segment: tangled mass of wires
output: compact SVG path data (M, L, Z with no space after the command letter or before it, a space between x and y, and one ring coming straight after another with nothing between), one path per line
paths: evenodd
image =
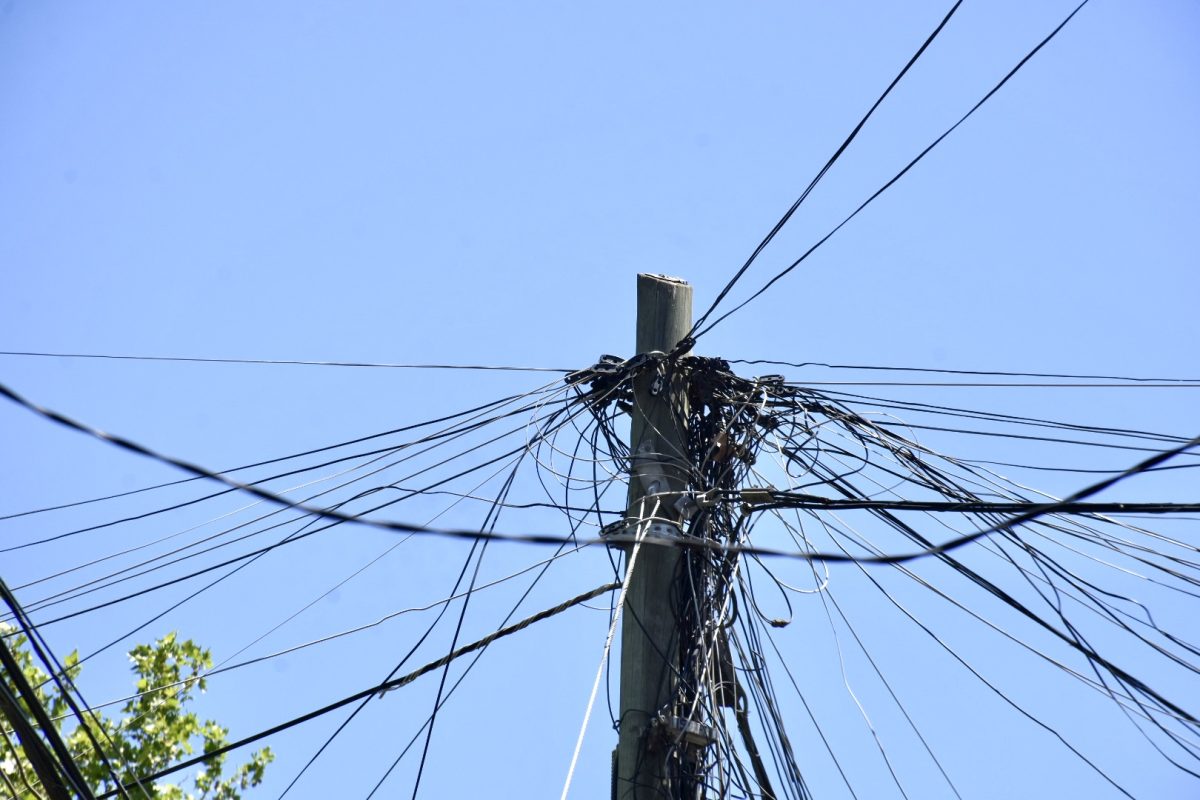
M1070 563L1080 560L1116 571L1143 570L1189 594L1198 586L1193 546L1113 517L1112 513L1184 513L1200 509L1196 504L1087 504L1083 498L1195 448L1200 440L1166 437L1174 447L1065 500L1036 496L983 464L943 455L924 445L900 422L872 419L860 404L774 377L742 379L720 358L660 358L615 368L611 359L572 377L591 381L584 395L612 459L645 483L674 470L681 490L658 494L680 512L660 518L679 527L676 591L669 602L679 638L669 702L649 715L672 723L659 731L673 768L671 796L810 796L787 736L765 660L763 640L789 620L769 617L740 555L754 559L782 598L796 592L763 564L758 547L784 539L813 563L814 587L831 613L841 613L826 588L829 560L852 561L887 596L887 591L867 572L867 563L889 563L933 592L942 593L902 563L932 557L1052 635L1083 658L1091 675L1051 662L1111 698L1166 759L1191 773L1195 768L1197 719L1181 705L1114 663L1112 654L1134 646L1151 648L1184 670L1194 672L1195 646L1159 626L1137 600L1112 593ZM632 410L639 398L634 386L638 370L654 372L653 384L667 393L679 429L687 432L684 450L629 454L614 428L615 410ZM985 538L983 549L1016 574L1042 603L1039 609L953 553L952 548ZM1103 619L1127 640L1101 652L1089 642L1081 615ZM751 710L764 722L771 771L746 719ZM922 521L935 518L938 527L955 534L951 546L931 540ZM1121 438L1163 440L1152 433L1112 432ZM850 519L856 510L871 522Z
M695 341L785 277L969 118L1076 15L1084 0L975 104L833 229L729 311L716 312L958 8L956 3L677 346L555 372L545 384L396 428L219 470L178 459L44 407L1 385L0 395L47 420L188 473L187 478L0 515L1 599L4 668L0 779L10 781L7 763L30 762L36 774L20 773L29 794L94 798L148 796L154 783L297 728L311 731L278 796L299 791L384 699L430 687L419 712L388 718L397 733L380 763L358 758L347 796L375 797L406 768L417 798L440 717L492 645L583 607L605 615L607 637L562 793L566 799L602 677L607 673L609 718L620 739L614 762L613 795L679 798L807 798L830 793L878 797L880 784L901 797L964 796L960 783L971 764L946 753L960 736L937 731L921 709L969 686L1096 785L1133 798L1122 774L1025 690L1044 683L1100 702L1154 767L1200 779L1200 720L1191 706L1200 673L1193 604L1200 596L1200 558L1190 530L1200 503L1112 500L1106 493L1135 479L1188 474L1200 465L1200 438L859 393L867 386L1199 388L1198 380L737 361L691 354ZM256 731L153 770L128 759L96 723L96 710L131 698L90 705L72 678L78 668L190 611L200 618L223 603L239 611L210 614L235 643L203 675L217 695L256 699L264 717ZM435 597L295 641L267 653L256 648L370 572L402 546L429 548L409 559L403 583L438 585ZM333 700L312 703L255 670L330 654L348 672ZM6 352L4 356L521 372L526 368ZM850 750L831 696L839 690L872 748L869 781L866 756ZM614 635L622 623L621 660L657 664L612 699ZM46 634L85 625L93 640L76 661L58 658ZM27 640L48 676L41 687L28 684L8 645ZM810 367L888 374L889 381L812 380ZM502 560L492 543L540 544L532 563ZM140 685L133 698L183 697L190 682ZM73 763L83 747L98 756L99 785L93 786ZM56 720L38 705L37 692L51 687L63 698ZM534 599L565 586L570 596L531 612ZM742 376L741 368L766 364L789 374ZM1039 491L1039 478L1065 478L1068 491ZM57 728L68 719L88 735L62 740ZM604 575L583 580L564 565L584 563ZM15 579L8 566L20 557L31 564ZM330 678L311 665L302 683ZM1036 455L1012 454L1012 443L1038 448Z
M425 635L438 628L451 604L461 602L450 653L414 670L405 667L424 637L384 677L349 696L151 775L114 763L108 797L345 708L355 708L293 778L294 786L366 704L433 671L443 675L434 710L375 786L376 792L423 733L427 751L438 710L466 675L447 687L449 665L533 624L622 587L609 612L635 631L651 625L625 597L635 551L666 553L671 574L667 618L654 621L670 630L657 707L612 711L613 727L639 726L667 771L663 778L676 797L810 797L805 764L792 743L775 679L781 669L820 732L822 723L774 638L815 600L831 628L848 631L948 789L958 795L951 775L861 638L832 588L831 563L846 562L891 606L981 682L1119 791L1124 791L1105 769L966 660L911 610L891 578L899 575L1112 702L1137 734L1174 767L1196 775L1198 719L1179 695L1123 667L1121 653L1143 649L1169 670L1165 685L1196 674L1197 647L1121 588L1132 578L1194 599L1200 578L1195 546L1140 522L1200 510L1199 504L1089 502L1090 496L1139 474L1195 467L1197 439L899 402L809 387L777 375L743 378L724 359L656 353L625 360L611 356L542 387L395 430L217 473L167 457L42 408L4 388L5 396L55 421L191 471L195 477L134 492L190 489L202 477L228 486L145 511L5 546L5 553L54 545L101 530L133 528L148 519L184 515L243 490L259 496L254 504L16 585L30 599L22 605L6 590L14 630L42 643L44 629L153 597L182 583L200 586L80 659L87 661L186 604L202 602L232 576L283 549L347 523L406 533L371 563L414 536L467 538L473 543L457 577ZM997 463L940 453L917 436L921 429L961 435L963 428L902 422L894 414L900 408L944 422L963 419L986 425L974 432L1151 456L1065 498L1043 495L1003 476ZM551 566L588 546L610 554L613 582L517 622L519 608ZM472 596L532 573L534 578L492 634L468 645L459 639ZM438 495L483 509L479 526L451 530L381 518L378 512ZM492 582L479 580L486 546L496 540L553 544L552 557ZM248 643L207 674L223 675L309 648L324 647L386 622L382 619L263 656L235 662ZM532 535L500 517L561 513L566 532ZM1013 613L1021 628L1000 626L975 607L979 592ZM825 753L851 794L855 782L828 741ZM879 753L902 794L903 786L882 741L876 737ZM808 580L783 576L781 564L804 564ZM278 506L235 523L231 519L268 502ZM7 521L61 510L48 507L8 516ZM647 419L647 430L629 432L629 417ZM523 495L535 485L542 498Z

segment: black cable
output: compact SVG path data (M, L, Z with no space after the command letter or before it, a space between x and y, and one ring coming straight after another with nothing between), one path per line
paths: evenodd
M1016 711L1053 736L1079 759L1127 797L1133 798L1127 791L1070 743L1055 729L1022 707L974 668L960 655L948 646L924 623L919 620L907 609L893 598L871 573L859 564L859 569L868 580L898 609L942 648L980 682Z
M295 543L345 522L354 522L383 527L388 530L415 533L419 531L431 533L438 529L410 526L406 523L396 523L401 527L395 527L390 523L373 523L359 515L345 514L333 508L316 508L281 498L284 506L303 511L313 518L305 527L321 519L330 520L330 524L310 531L291 534L276 543L230 558L218 563L119 597L39 623L39 627L50 625L147 594L236 563L250 559L250 563L263 555L286 545ZM527 445L523 445L430 485L435 487L464 476L523 451ZM466 529L450 535L454 538L473 540L509 538L499 534L486 534L478 530ZM373 513L420 494L420 491L412 491L402 497L390 500L366 510L363 514ZM347 502L391 487L375 487L337 505L343 505ZM558 543L564 540L560 537L549 536L541 543ZM297 521L292 519L271 527L267 530Z
M800 195L754 250L743 265L719 293L713 302L692 326L686 338L692 338L711 314L750 267L761 253L790 219L824 176L850 145L879 106L940 33L960 6L963 0L957 0L934 30L925 40L853 129Z
M216 470L217 474L227 474L290 460L400 433L444 422L495 407L501 406L526 395L517 394L445 416L362 437L293 454L222 470ZM0 521L110 500L186 483L202 480L205 476L194 476L187 478L158 484L115 494L0 516ZM266 480L285 476L280 474Z
M318 361L229 358L177 357L99 354L0 351L0 356L48 357L82 359L124 360L162 362L180 362L287 365L420 369L496 371L543 372L567 373L572 370L555 368L512 366L432 364L348 362L344 361Z
M475 539L480 538L508 538L500 535L486 535L476 530L462 530L440 529L396 521L371 521L329 510L309 507L253 485L239 482L191 463L164 455L127 439L101 431L51 410L41 407L22 397L6 386L0 383L0 395L29 410L61 425L89 435L118 447L178 468L197 476L217 481L235 490L240 490L259 498L315 516L342 522L355 522L382 527L389 530L411 533L438 533L455 538ZM562 541L562 537L546 536L535 536L527 540L545 543L558 543Z
M897 387L952 388L1028 388L1061 389L1172 389L1200 388L1200 383L1099 383L1001 382L970 382L865 381L812 381L803 383L807 386L852 386ZM740 306L729 313L738 310Z
M231 527L186 546L146 561L84 584L40 599L34 603L34 607L38 609L57 604L66 600L73 599L170 566L205 554L272 530L295 522L296 518L291 519L262 528L234 539L223 542L193 553L173 559L125 577L116 579L97 587L80 591L90 585L153 562L182 551L256 523L260 522L287 510L284 506L243 523ZM449 478L425 486L419 489L405 489L393 483L385 487L377 487L366 492L361 493L350 499L357 499L373 492L388 488L402 492L403 496L389 503L370 509L363 513L372 513L390 505L421 495L435 494L437 488L449 481L463 476L468 473L482 468L511 455L519 453L524 449L525 445L521 445L497 457L462 472L457 473ZM309 496L303 502L308 503L315 499L347 486L360 480L418 456L426 454L432 450L458 437L463 430L447 438L443 438L437 443L396 460L365 475L356 477L341 484ZM522 424L511 430L489 439L470 448L443 459L432 465L400 478L397 482L405 481L415 478L431 469L442 466L467 454L483 446L495 443L514 433L525 431L526 425ZM443 431L432 436L379 451L372 451L372 454L383 453L372 461L380 460L389 453L398 451L413 445L427 442L432 438L439 438L450 433ZM348 501L343 501L333 506L338 509ZM508 415L500 415L488 421L495 421ZM23 584L29 586L46 579ZM84 532L92 528L78 529ZM230 489L221 493L235 491ZM68 570L57 574L65 574ZM132 518L139 519L142 515ZM315 469L325 465L318 465Z
M73 788L77 796L90 800L93 796L76 763L25 677L19 665L4 643L0 641L0 666L9 673L16 690L15 695L5 681L0 681L0 712L17 735L27 759L42 782L54 798L69 798L68 790ZM37 723L36 727L24 717L25 710L21 706L21 699ZM37 726L41 729L46 741L37 733Z
M725 319L758 297L778 281L792 271L871 203L893 185L940 143L970 117L1018 72L1028 61L1058 34L1089 0L1083 0L1057 26L1016 64L994 87L956 122L923 150L892 178L862 203L855 210L787 267L778 273L747 299L703 328L695 326L689 338L693 340L699 338Z
M73 757L17 662L4 643L0 641L0 661L30 712L42 730L42 734L57 757L59 767L63 775L81 797L90 799L94 796ZM48 648L43 649L44 641L40 641L36 630L25 615L18 600L0 577L0 598L10 609L18 624L18 632L24 632L31 647L41 660L55 681L61 696L77 717L93 747L116 784L120 786L120 780L106 755L97 742L85 719L56 672L56 666L61 667L56 659L48 655ZM36 748L38 740L28 742L27 747ZM120 794L128 796L123 789Z
M520 622L497 631L473 643L464 646L452 653L427 664L408 674L376 685L267 729L222 746L149 775L139 776L139 782L150 783L166 776L216 758L229 752L324 715L357 701L407 685L423 675L440 668L457 658L483 648L500 638L516 633L535 623L556 615L573 607L620 587L620 583L610 583L527 618ZM95 800L105 800L116 795L121 788L133 788L134 783L96 796Z
M1046 503L1020 502L953 501L883 501L864 499L836 499L801 493L748 489L735 494L752 505L753 510L785 508L836 510L858 509L875 510L998 514L1027 512L1044 507ZM1060 504L1054 514L1107 514L1130 513L1161 514L1194 511L1200 511L1200 503L1176 503L1076 502ZM764 494L770 497L760 502L754 499Z
M19 690L15 694L6 681L0 681L0 714L15 734L22 751L18 754L17 747L8 738L8 730L4 732L5 750L11 749L17 758L16 763L20 768L21 758L27 761L51 800L72 800L70 786L83 787L78 796L87 798L87 784L74 782L65 766L65 762L56 761L55 755L38 734L37 729L24 715ZM0 641L0 665L16 674L15 661L11 661L11 655ZM32 787L21 769L27 787ZM16 798L15 789L12 798Z
M1021 416L991 411L884 398L860 394L827 390L825 394L850 399L845 402L849 407L862 406L874 409L887 408L941 416L950 416L996 422L1003 424L1059 429L1129 438L1135 438L1170 443L1178 443L1185 440L1185 436L1133 429L1072 423L1036 417Z
M975 436L1072 445L1139 452L1157 452L1156 448L1072 439L1005 432L957 428L945 426L924 425L915 423L898 423L882 421L876 424L883 428L901 428L907 430L926 430ZM1176 442L1185 441L1184 437L1179 437Z
M376 695L372 694L365 697L324 741L279 795L279 800L286 796L308 770ZM385 678L383 682L391 680L416 652L436 628L451 605L448 601L442 607L432 622ZM450 592L451 597L457 594L458 588L469 567L474 554L475 546L470 551Z
M265 500L315 516L341 522L350 522L386 530L474 540L499 540L537 544L557 544L573 541L583 544L633 542L635 537L620 533L590 540L576 540L548 534L503 534L473 530L434 528L400 521L374 520L304 505L251 485L242 484L189 463L163 455L126 439L93 429L82 423L32 403L0 383L0 394L41 416L114 445L217 481ZM920 552L861 559L862 563L889 564L907 561L947 552L1001 530L1031 521L1046 514L1056 513L1061 504L1077 502L1125 479L1146 471L1200 444L1200 436L1170 450L1160 452L1129 469L1084 489L1057 503L1043 504L1000 525L983 529ZM740 545L729 545L702 539L690 539L654 543L689 548L798 558L811 561L846 562L855 558L837 553L798 553Z
M309 759L280 795L280 799L286 795L329 746L345 729L354 718L363 710L370 698L365 698L335 730ZM564 423L555 421L560 412L556 412L542 421L542 426L554 422L553 426L549 428L541 427L534 439L515 451L510 451L509 455L520 452L522 457L529 452L530 448L543 442L548 435L553 435L567 423L574 419L575 414L571 414ZM491 506L481 530L490 524L493 526L500 509L511 505L506 502L507 494L520 463L519 458L510 471L510 476L504 487L498 495L490 500ZM394 667L385 680L391 679L400 668L433 631L450 606L448 601L435 619L406 656ZM432 725L438 710L448 697L443 700L442 693L444 686L446 673L444 673L434 711L422 730L428 729L430 736L432 732ZM501 624L502 628L512 616L536 583L549 567L551 562L547 562L539 574ZM470 563L471 557L479 540L472 544L471 551L454 585L451 594L455 594ZM407 746L392 764L373 790L372 795L379 788L409 748ZM465 614L466 605L474 588L479 566L478 561L475 572L465 598L463 613ZM482 653L480 653L468 666L464 674L472 668ZM450 694L456 689L462 677L451 687ZM461 630L462 617L460 617L459 625ZM454 642L457 643L457 630ZM565 545L559 547L560 553ZM430 493L423 490L422 494ZM453 651L454 644L450 646Z
M836 369L871 371L891 371L984 376L1054 378L1078 380L1100 380L1129 382L1194 383L1200 384L1200 378L1135 377L1107 375L973 370L887 366L833 364L821 362L792 362L764 359L730 359L728 363L735 364L783 366L796 368L817 367Z
M241 485L258 486L280 479L367 457L384 455L424 444L430 445L400 460L408 460L502 419L528 412L533 406L526 405L479 420L472 418L459 425L445 428L417 439L395 445L333 458L317 464L292 469L244 484L228 481L220 476L249 467L220 471L205 471L180 483L212 477L230 487L207 495L149 511L99 523L1 549L0 553L22 549L151 517L193 505L231 493ZM483 410L500 407L529 395L515 395L465 411L440 418L354 439L349 441L259 463L251 466L259 466L309 455L430 425ZM475 446L485 445L504 437L503 435ZM523 430L523 425L504 435ZM102 433L99 438L108 438Z

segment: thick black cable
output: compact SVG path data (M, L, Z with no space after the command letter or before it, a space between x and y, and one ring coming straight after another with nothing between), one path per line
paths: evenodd
M450 670L449 661L442 670L426 732L420 762L413 786L412 800L417 798L438 715L442 702ZM489 542L483 541L480 549L468 587L467 593L463 599L462 604L450 645L451 653L456 648L464 625L471 598L475 590L481 567ZM493 531L499 518L500 510L499 503L506 498L512 487L522 460L529 452L528 447L525 454L514 464L490 509L481 528ZM398 757L372 791L368 797L373 796L383 784L399 759ZM544 441L544 437L538 436L538 443Z
M305 773L364 708L371 698L364 699L351 713L333 732L309 759L280 795L280 798L284 797L296 784ZM503 489L496 497L489 500L491 506L481 530L491 524L494 528L494 523L500 509L511 506L505 500L521 461L519 457L511 469L509 477ZM433 622L406 655L392 670L384 680L390 680L403 666L432 632L449 608L448 600ZM448 697L442 698L446 673L443 673L443 679L433 713L422 730L429 729L429 735L432 735L432 725L440 708ZM455 594L470 564L471 558L475 551L475 547L479 542L475 541L452 590L452 595ZM541 429L535 439L539 443L545 440L546 436L555 434L566 422L556 422L551 430ZM372 795L386 779L399 761L408 750L407 746L381 779L372 792ZM469 588L465 595L463 613L465 614L466 604L475 586L475 582L478 576L478 569L479 563L477 562L476 569ZM542 571L518 602L518 607L549 566L549 560L543 567ZM472 668L482 654L481 652L468 666L462 677L450 689L451 694L468 671ZM523 455L528 453L533 442L528 442L516 451L511 451L507 456L519 451ZM548 423L555 420L562 411L561 409L543 419L543 424ZM518 608L514 607L501 623L502 627L512 616ZM454 643L450 644L452 651L458 635L456 630ZM568 423L574 419L574 413L567 418ZM460 629L462 620L460 615L459 625ZM425 744L428 748L428 737ZM559 552L563 549L560 545Z
M896 387L951 388L1004 388L1077 389L1173 389L1200 388L1200 383L1087 383L1073 382L1069 383L1031 382L993 382L871 381L810 381L803 384L807 386L851 386Z
M876 424L881 428L900 428L906 430L925 430L974 436L1009 439L1071 445L1138 452L1157 452L1157 448L1101 442L1024 434L999 431L988 431L911 423L899 423L882 421ZM1185 441L1184 437L1179 437L1176 442Z
M420 445L428 446L399 460L406 461L502 419L530 411L529 404L480 420L472 418L461 424L443 429L411 441L334 458L319 463L295 468L244 484L248 486L260 486L282 478L298 475L349 461L396 452ZM118 518L0 549L0 553L23 549L163 514L232 493L242 484L229 482L216 477L230 488L149 511ZM433 424L484 409L506 405L510 401L523 398L527 395L514 395L507 398L446 417L419 423L294 455L263 462L255 466L304 456ZM225 475L228 471L206 471L186 481ZM481 444L488 444L516 431L511 431Z
M302 529L272 544L242 554L178 577L39 623L39 627L50 625L150 593L247 559L251 563L264 554L322 532L345 522L369 522L360 515L349 515L336 510L338 506L391 487L385 486L369 489L330 508L323 509L292 502L282 497L284 506L303 511L312 518L305 527L321 519L330 520L330 524L307 532ZM439 486L523 451L527 445L521 446L434 483L430 487ZM492 538L501 539L505 537L499 535L491 536L476 530L467 529L452 534L453 538L475 540ZM361 514L373 513L420 494L416 489L403 496L372 507ZM399 523L403 527L395 528L384 524L385 529L413 533L419 532L409 529L407 523ZM298 517L272 526L258 533L296 522ZM548 537L547 543L562 542L562 537ZM431 533L438 529L420 528L423 532ZM44 608L62 601L56 601L40 606ZM74 599L80 595L74 595L66 599Z
M20 706L21 695L12 691L6 681L0 681L0 716L14 733L23 751L23 755L51 800L72 800L69 785L75 785L65 769L60 769L59 762L39 735L36 728L24 715L24 709ZM15 676L17 667L5 645L0 641L0 665L7 671L12 670ZM9 748L19 757L6 732L4 740ZM81 783L82 788L86 791L87 785ZM26 777L26 786L32 787ZM84 798L88 795L78 794Z
M354 518L326 508L321 510L304 527L273 544L153 586L39 623L39 628L122 602L181 582L246 559L250 560L199 589L136 628L81 659L80 663L110 647L205 591L272 550L303 539ZM489 460L431 484L425 490L439 486L515 454L527 452L530 443L526 442L520 446ZM423 492L414 489L404 496L372 507L363 513L372 513ZM540 431L538 440L554 433L581 411L575 409L566 421L556 421L553 427ZM338 504L333 509L352 501L389 487L375 487ZM329 524L308 532L303 530L322 518L331 518L335 520ZM487 538L479 531L469 531L462 537L476 541ZM543 419L543 424L554 420L566 409L560 409ZM554 543L563 543L562 537L551 537ZM271 527L288 524L297 520L290 520ZM297 506L290 501L285 501L285 505Z
M498 639L517 633L535 623L556 615L613 590L620 588L620 583L613 582L597 588L556 606L533 615L515 624L502 629L423 666L408 674L376 685L267 729L166 768L152 774L138 777L140 782L149 783L166 776L205 762L229 752L324 715L360 700L405 686L423 675L440 668L460 657L485 647ZM96 800L105 800L116 795L120 788L133 788L134 783L96 796Z
M328 748L376 695L372 694L363 698L347 717L340 723L313 754L280 794L277 800L282 800ZM384 679L384 682L391 680L416 652L436 628L450 606L450 600L444 604L435 617L422 634ZM473 545L451 590L450 596L454 597L458 593L458 588L469 567L475 551Z
M584 544L634 542L636 537L620 533L588 540L578 540L547 534L504 534L474 530L432 528L399 521L373 520L304 505L255 487L241 484L192 464L162 455L131 441L93 429L79 422L31 403L0 383L0 394L31 411L58 423L108 442L114 445L226 484L272 502L319 517L394 531L435 535L472 540L486 539L537 544L561 544L565 542ZM921 551L887 556L857 557L839 553L792 552L744 545L728 544L700 538L676 539L644 538L647 543L671 546L839 563L896 564L945 553L997 532L1030 522L1044 515L1056 513L1059 507L1085 499L1121 481L1146 471L1200 444L1200 435L1171 450L1160 452L1124 471L1083 489L1060 501L1040 505L1001 524L987 527Z
M1001 514L1026 512L1045 507L1045 503L1022 502L952 501L882 501L866 499L838 499L802 493L748 489L733 494L751 504L753 510L765 510L775 508L791 508L813 510L873 510ZM1200 503L1179 503L1076 502L1059 504L1054 514L1111 514L1128 513L1161 514L1195 511L1200 511ZM764 494L769 498L759 501Z
M37 723L55 756L63 776L81 797L91 799L93 795L76 762L18 664L4 643L0 641L0 662ZM52 675L55 669L38 643L36 631L25 616L17 599L0 577L0 598L9 607L18 623L18 632L24 632L30 645L43 661ZM103 752L96 743L81 714L80 721L102 760L119 786L120 782ZM69 703L73 712L78 713L73 701L60 684L63 699ZM37 748L40 739L28 743L29 748Z
M162 454L125 438L101 431L54 411L42 407L24 398L6 386L0 383L0 395L29 410L61 425L89 435L115 446L178 468L197 476L210 479L264 500L282 505L312 515L342 522L355 522L381 526L389 530L413 533L429 533L438 532L457 538L507 538L499 535L485 535L476 530L437 529L415 524L396 521L384 522L365 520L358 516L344 514L326 509L315 508L291 501L284 497L251 484L242 483L194 464ZM559 543L562 537L536 537L544 542Z
M486 403L482 405L441 417L346 441L301 452L222 470L215 470L219 474L227 474L290 460L400 433L444 422L495 407L504 405L525 395L517 394ZM195 476L167 482L114 494L0 516L0 521L105 501L201 480L205 476ZM273 476L267 480L285 476L291 472Z
M125 568L102 578L98 578L88 583L41 598L34 604L37 610L88 594L117 584L217 550L255 536L260 535L295 522L296 518L285 520L241 536L171 560L124 577L116 579L90 589L85 588L92 585L148 564L159 561L168 556L196 546L257 523L276 515L289 509L283 507L221 531L203 539L199 542L195 542L170 552L145 561L140 564ZM469 472L476 470L509 456L520 452L524 449L523 445L499 456L462 472L457 473L449 478L425 486L419 489L410 489L399 486L394 483L384 487L377 487L355 495L351 500L360 498L374 492L381 491L385 488L402 492L403 496L389 503L368 509L364 514L377 511L385 507L419 495L438 494L437 487L443 485L450 480L461 477ZM305 498L304 502L309 503L314 499L343 488L353 483L382 471L393 467L418 455L422 455L468 431L452 432L441 431L435 437L439 438L450 433L455 433L436 444L394 461L365 475L354 478L339 485L327 489ZM446 458L430 466L399 479L401 481L409 480L433 468L444 465L472 451L468 450ZM412 445L424 443L434 437L426 437L423 439L379 451L372 451L372 455L379 453L386 454L404 449ZM494 443L519 431L525 430L523 425L513 430L503 433L477 445L477 447ZM359 469L383 458L382 454L373 461L355 468ZM48 578L43 578L23 585L30 586ZM343 501L334 505L333 508L339 508L348 501ZM230 488L218 494L236 491ZM78 568L78 567L58 573L60 575ZM493 417L491 421L501 418ZM91 530L87 528L79 530Z

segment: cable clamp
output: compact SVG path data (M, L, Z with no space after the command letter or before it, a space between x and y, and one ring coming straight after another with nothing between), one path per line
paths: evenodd
M698 511L710 507L716 503L718 499L717 489L711 489L704 492L689 491L681 493L672 506L684 521L690 520Z
M675 542L685 537L682 527L677 523L661 519L656 519L648 523L644 520L620 520L605 526L600 533L600 538L609 538L615 536L622 536L619 544L623 545L640 539L644 541L658 540L664 542Z

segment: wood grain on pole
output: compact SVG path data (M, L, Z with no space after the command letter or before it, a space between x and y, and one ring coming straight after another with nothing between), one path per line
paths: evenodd
M678 635L674 609L680 550L647 544L641 548L629 584L622 618L620 692L620 723L614 794L618 800L662 799L666 780L665 754L650 733L655 716L668 709L674 695L679 659ZM630 448L637 465L655 461L663 476L658 491L683 491L687 485L688 457L683 419L672 409L669 398L674 394L677 406L687 399L680 387L664 384L656 395L650 391L656 374L649 368L634 380L635 407L632 415ZM644 274L637 275L637 353L671 352L691 329L692 287L679 278ZM635 469L630 475L627 519L634 525L654 509L654 499L645 497L650 482ZM654 516L678 522L678 513L664 502Z

